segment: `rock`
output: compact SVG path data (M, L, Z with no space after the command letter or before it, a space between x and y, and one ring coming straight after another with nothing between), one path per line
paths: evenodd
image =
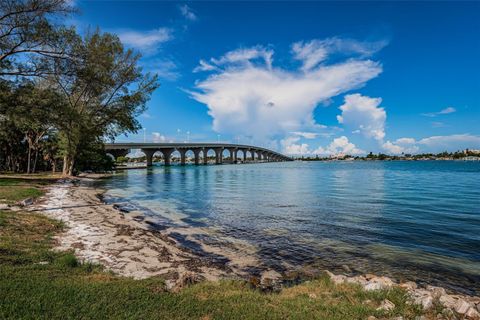
M307 296L311 299L316 299L317 297L318 296L314 293L311 293Z
M480 313L472 307L470 307L465 314L466 317L470 319L480 319Z
M0 203L0 210L7 210L9 209L9 205L7 204Z
M413 298L414 303L422 306L423 310L428 310L433 307L433 297L432 297L430 292L426 290L421 289L417 289L419 290L414 291L412 296Z
M374 320L378 319L374 316L370 316L366 318L368 319L366 320Z
M444 307L452 309L454 308L457 301L455 298L447 294L446 294L439 297L439 301Z
M20 203L21 206L28 206L33 204L34 203L33 198L29 198L22 200Z
M480 303L478 304L477 304L476 308L478 309L476 310L480 312Z
M391 320L401 320L405 319L401 316L396 317L389 319Z
M408 282L402 283L398 286L409 291L414 290L417 288L417 284L416 283L411 281L406 281Z
M454 310L458 313L463 315L464 314L468 311L471 307L469 303L462 299L458 299L454 307Z
M370 282L370 281L364 285L364 290L367 291L381 290L382 288L381 284L376 282Z
M395 307L395 306L392 302L387 299L386 299L382 301L380 305L376 310L381 311L390 311L394 309Z
M325 270L325 272L330 278L333 283L338 284L344 283L346 281L347 277L343 275L336 275L331 272L327 270Z
M364 286L365 291L379 290L391 288L394 284L394 283L390 278L386 277L374 277L369 280Z
M441 296L446 295L446 292L444 288L428 285L427 284L426 289L431 292L434 299L439 299Z
M199 282L203 280L202 276L193 272L184 272L176 282L172 289L173 292L178 292L182 289L187 287L195 283ZM168 283L167 285L167 289L169 287Z
M365 278L368 280L373 279L371 278L376 278L376 275L372 274L365 274Z
M276 290L280 289L280 284L282 276L277 272L273 270L268 270L264 272L263 272L260 279L260 285L262 289L271 290Z
M341 266L344 271L348 273L351 273L352 271L348 265L345 264Z

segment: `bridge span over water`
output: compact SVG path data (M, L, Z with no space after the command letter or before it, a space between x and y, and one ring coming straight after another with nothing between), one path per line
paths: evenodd
M133 149L139 149L145 154L147 162L147 166L153 165L153 157L155 153L160 152L163 157L165 165L171 165L171 156L174 151L178 151L180 155L180 163L185 166L186 160L186 155L189 150L194 154L194 162L196 165L208 163L208 151L213 150L215 154L215 164L221 164L225 161L229 163L264 162L293 161L293 159L282 154L265 148L247 145L222 143L111 143L105 145L105 151L114 157L125 156ZM230 156L225 159L223 155L225 150L228 150ZM242 152L242 156L238 157L240 151Z

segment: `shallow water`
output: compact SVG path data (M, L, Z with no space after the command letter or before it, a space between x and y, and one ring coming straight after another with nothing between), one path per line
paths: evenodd
M108 188L106 199L111 202L128 202L130 206L141 208L149 219L161 226L199 228L210 232L193 235L194 239L212 246L226 247L247 248L245 254L257 256L262 268L272 267L280 271L312 264L318 267L339 270L347 265L353 272L385 274L400 279L410 279L445 286L457 291L480 294L480 162L433 161L415 162L393 162L300 162L227 165L154 167L150 169L128 170L102 183ZM192 241L184 241L185 245L200 250ZM180 234L175 234L180 241L186 238Z

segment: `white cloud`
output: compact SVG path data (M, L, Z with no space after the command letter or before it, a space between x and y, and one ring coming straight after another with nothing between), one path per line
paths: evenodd
M386 113L384 109L378 106L382 103L382 98L372 98L358 94L351 94L345 96L344 104L339 108L343 113L337 117L338 122L348 127L352 128L354 132L358 132L369 138L373 138L378 141L383 141L385 134L385 129Z
M295 155L303 155L310 154L309 145L305 143L296 143L300 140L300 136L290 136L292 137L288 137L281 141L282 148L284 153L286 154Z
M313 139L317 137L318 135L318 133L312 132L306 132L294 131L296 132L292 132L292 134L308 139Z
M180 13L188 20L192 21L196 21L198 19L197 17L191 8L186 4L179 6Z
M211 59L207 62L202 59L195 71L205 70L214 72L206 78L196 82L195 91L189 93L196 100L207 105L209 112L213 119L213 129L218 132L238 135L247 134L252 136L256 139L265 139L288 134L293 131L305 131L318 126L313 119L313 112L317 105L349 90L361 87L369 80L378 76L382 71L382 67L379 63L366 59L354 58L328 65L321 65L304 70L291 70L272 66L274 50L260 46L249 48L244 48L232 51L217 59Z
M386 150L387 153L396 155L404 153L407 154L417 153L419 149L419 147L415 145L416 141L412 138L402 138L398 139L394 142L388 141L384 143L383 143L382 147Z
M163 135L162 135L158 132L152 132L153 142L156 143L164 142L166 141L166 137Z
M177 66L173 61L166 59L150 59L143 62L142 64L146 70L156 74L161 78L166 80L173 81L177 80L180 76Z
M325 60L334 53L339 53L343 55L359 55L362 57L367 57L382 49L387 43L386 41L370 42L362 42L352 39L330 38L322 40L317 40L317 39L306 42L302 41L294 43L292 46L292 51L294 55L294 58L303 62L302 70L307 71L312 69Z
M334 139L326 148L320 147L315 150L310 150L309 144L305 143L298 143L300 140L300 136L297 135L288 137L281 142L283 148L283 152L287 154L294 155L330 155L334 156L343 155L354 155L365 154L365 151L358 148L352 143L348 139L345 135Z
M441 110L441 111L429 113L423 113L422 115L429 117L435 117L439 115L450 114L456 112L456 109L452 107L448 107L446 108Z
M340 137L336 138L325 148L320 147L311 153L314 154L325 155L354 155L365 154L366 152L356 147L355 144L351 143L345 135Z
M258 60L266 65L269 70L272 64L273 50L268 49L262 46L256 46L249 48L242 48L231 51L226 53L225 55L218 59L212 58L211 62L219 67L227 65L228 66L238 65L243 66L252 66L252 63Z
M457 150L472 149L476 149L480 148L480 136L477 136L469 134L453 134L455 135L441 136L434 136L421 139L417 141L412 138L401 138L393 142L388 141L383 144L383 148L388 152L393 154L410 153L426 153L430 152L435 153L446 151L452 152Z
M120 30L116 32L123 43L128 46L141 51L146 54L151 54L156 52L160 47L164 43L172 39L173 37L171 29L167 28L160 28L156 29L143 31L129 30Z
M434 136L422 139L418 141L418 144L422 146L422 152L424 148L424 150L434 152L441 152L447 150L451 151L460 150L468 148L471 149L476 149L480 148L480 136L478 136L467 134L454 134L456 135L440 136Z

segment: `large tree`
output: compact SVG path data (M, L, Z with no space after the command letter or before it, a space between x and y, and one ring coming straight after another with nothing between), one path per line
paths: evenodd
M47 69L44 68L43 59L38 58L53 57L60 57L67 58L67 54L64 50L62 38L70 36L73 30L55 25L55 19L60 15L68 14L73 11L67 0L0 0L0 76L38 76L46 73Z
M65 105L58 117L57 127L60 134L60 146L64 160L63 175L72 175L79 150L79 146L82 140L87 139L95 141L99 138L113 138L121 133L136 132L141 126L135 118L145 110L145 105L151 94L158 86L157 76L153 76L148 73L143 73L138 63L140 55L129 49L125 49L117 36L97 30L82 37L78 36L65 43L66 49L75 59L69 61L60 57L52 59L51 72L48 79L54 88L63 94L65 101Z

